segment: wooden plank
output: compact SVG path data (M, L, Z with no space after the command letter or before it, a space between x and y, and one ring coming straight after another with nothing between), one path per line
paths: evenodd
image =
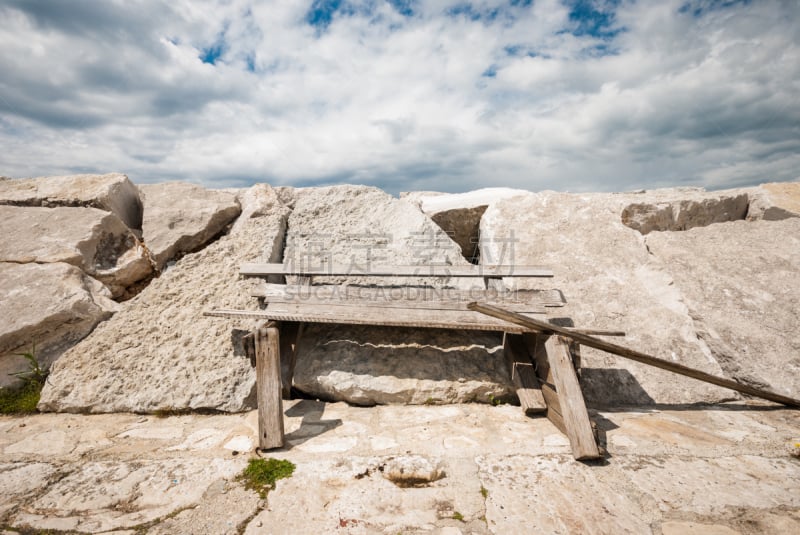
M546 416L556 428L566 436L568 436L567 428L561 412L561 408L558 396L553 386L545 383L540 386L542 386L541 390L547 406Z
M534 364L536 373L541 382L548 382L552 383L552 379L549 372L549 366L544 345L547 339L547 335L526 333L521 336L523 336L523 340L526 346Z
M203 312L205 316L219 317L239 319L260 319L265 320L358 325L453 329L522 333L527 332L525 328L514 324L498 320L488 321L485 316L476 315L468 316L469 312L447 311L441 311L433 316L429 313L421 314L399 309L398 313L377 318L372 317L371 313L355 310L348 314L342 313L331 314L324 311L317 313L306 312L296 313L285 310L273 310L269 309L256 311L219 309ZM447 312L454 312L460 315L456 318L445 317Z
M240 274L246 276L292 275L313 276L352 276L356 277L369 276L392 277L508 277L554 277L551 269L540 266L522 266L504 265L492 266L474 265L462 266L428 265L409 266L343 265L310 266L273 263L245 263L240 266Z
M333 299L342 302L370 302L379 303L401 301L405 303L428 303L450 305L454 303L461 309L466 310L466 304L478 300L519 312L525 312L527 307L563 307L565 302L559 290L534 290L502 291L480 289L462 290L450 288L437 288L412 286L394 287L385 287L342 285L324 285L308 286L273 284L265 284L251 292L251 296L265 299L270 302L315 302L326 303Z
M547 409L533 365L528 355L521 335L507 333L504 337L504 352L511 377L516 389L516 393L520 401L521 406L526 415L532 415L545 413Z
M587 346L602 350L622 357L698 380L785 405L789 407L800 408L800 400L741 383L725 378L718 377L692 368L668 361L622 346L574 330L561 327L533 318L492 306L479 303L471 303L468 308L488 315L498 319L502 319L528 328L533 331L559 334Z
M407 310L412 312L423 311L430 317L435 317L443 313L447 314L458 313L471 317L477 314L467 308L468 302L448 301L444 302L436 301L427 302L395 300L373 301L351 299L342 301L335 299L284 300L274 299L267 300L268 308L275 310L329 311L333 313L341 311L346 314L350 311L359 311L364 314L373 314L377 317L383 317L387 315L402 314ZM546 308L539 305L516 306L518 312L528 314L546 314ZM368 313L365 309L370 309Z
M550 336L545 343L548 361L559 403L560 413L562 417L575 459L580 460L595 459L601 457L594 435L583 396L569 351L569 341L559 336Z
M278 448L284 446L284 429L281 390L280 342L278 325L274 322L270 322L257 329L255 334L257 395L259 430L259 448L264 450Z

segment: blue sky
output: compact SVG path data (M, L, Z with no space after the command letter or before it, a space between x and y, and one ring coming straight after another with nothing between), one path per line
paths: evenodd
M239 187L262 181L278 185L371 184L393 193L416 190L463 191L489 186L570 191L612 191L673 186L702 186L712 189L800 179L800 5L797 1L669 0L655 3L626 0L516 0L496 1L398 0L174 1L0 0L0 175L15 177L119 171L138 183L185 180L213 187Z

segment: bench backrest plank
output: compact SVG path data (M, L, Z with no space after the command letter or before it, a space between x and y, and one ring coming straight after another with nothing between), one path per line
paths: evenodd
M478 265L462 266L430 265L404 266L390 266L330 265L314 267L298 265L286 265L279 263L245 263L240 266L240 275L262 277L274 275L322 276L385 277L479 277L554 277L551 269L539 266L513 266L509 265L489 266Z

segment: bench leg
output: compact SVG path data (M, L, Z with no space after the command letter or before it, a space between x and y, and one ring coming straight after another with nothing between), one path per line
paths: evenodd
M595 459L601 457L597 444L569 349L569 341L559 336L550 336L544 344L547 362L549 365L548 376L552 378L558 406L558 416L569 440L574 457L578 460ZM549 409L552 404L554 410L556 404L548 400L549 395L548 388L543 387L543 393Z
M266 449L281 448L284 444L284 430L281 391L280 341L278 325L274 322L269 322L256 330L255 337L257 393L259 430L259 449Z
M527 416L546 413L547 409L539 382L534 371L534 366L530 358L522 336L517 334L504 333L504 351L506 362L522 408Z

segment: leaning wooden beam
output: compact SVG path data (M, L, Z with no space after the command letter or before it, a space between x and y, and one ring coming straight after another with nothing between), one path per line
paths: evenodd
M526 415L532 415L545 413L547 409L533 365L528 355L521 336L507 333L504 338L504 352L511 377L516 388L516 392L522 408Z
M546 353L558 400L559 410L567 436L569 439L573 455L578 460L596 459L601 457L594 435L585 402L572 361L569 350L569 342L564 338L557 336L551 336L545 343Z
M534 332L559 334L587 346L602 350L622 357L715 385L731 389L738 392L778 403L791 407L800 408L800 400L743 384L729 379L719 377L688 367L654 357L638 351L569 329L538 320L486 304L474 302L469 304L467 308L528 328Z
M282 447L284 443L284 430L281 392L282 394L281 375L279 330L276 322L268 322L256 330L255 338L256 356L256 373L259 431L259 449L272 449Z

